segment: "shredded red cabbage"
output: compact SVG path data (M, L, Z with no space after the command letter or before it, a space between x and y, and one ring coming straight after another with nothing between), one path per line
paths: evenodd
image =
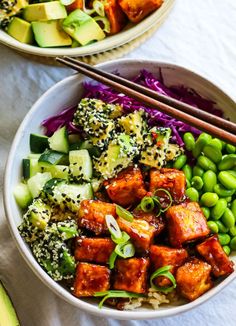
M181 135L185 132L190 131L196 136L200 134L199 130L154 109L147 107L135 100L123 94L117 92L111 88L102 84L89 82L83 83L85 92L83 97L94 98L100 99L107 103L114 103L122 105L124 112L127 113L142 109L148 113L149 117L148 122L150 126L158 125L156 126L170 127L172 130L172 142L182 146L184 145ZM166 87L160 70L160 78L158 79L151 73L145 70L142 70L139 75L132 80L159 93L172 97L196 107L203 109L212 114L222 117L222 111L216 108L213 101L203 98L192 89L187 88L183 86L178 86ZM42 125L46 128L46 134L48 135L52 134L55 130L63 125L67 126L69 132L80 132L72 123L73 115L75 111L75 108L70 108L63 111L59 114L43 121Z

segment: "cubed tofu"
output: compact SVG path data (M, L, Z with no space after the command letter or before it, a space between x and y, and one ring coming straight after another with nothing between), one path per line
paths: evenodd
M128 259L117 259L115 268L114 283L113 288L117 290L121 290L128 291L136 293L147 293L147 279L149 263L149 258L130 258Z
M91 262L103 264L107 264L109 260L109 258L115 247L115 245L113 241L109 238L79 238L79 236L76 240L75 246L75 250L74 255L76 260L83 262Z
M196 258L186 263L177 269L176 276L177 287L181 295L187 299L191 301L196 299L211 288L213 284L210 277L211 270L211 266L207 263Z
M110 271L107 267L86 263L80 263L77 265L75 279L73 287L74 288L73 293L76 297L84 297L93 296L95 292L106 291L110 288Z
M210 264L212 268L212 272L216 277L225 276L233 272L233 264L228 257L224 251L220 243L219 242L218 237L219 236L215 235L211 237L210 237L200 244L196 246L197 250L201 256L205 258L206 261Z
M145 0L147 1L141 0L118 0L119 4L128 17L131 22L137 23L139 22L145 17L152 12L157 9L162 5L163 1L164 0Z
M85 228L90 231L92 231L97 235L103 234L108 232L106 231L108 231L105 219L106 215L111 215L116 218L116 208L114 204L107 203L97 200L83 200L80 205L80 207L78 213L78 223L79 227L81 227Z
M107 0L105 3L104 7L106 16L108 19L110 23L110 34L115 34L119 32L123 29L127 22L127 18L123 11L122 12L121 8L118 3L118 0Z
M175 275L177 268L182 265L185 262L188 257L188 252L184 249L176 249L164 246L154 245L153 244L150 248L150 260L153 270L156 270L161 267L168 266L166 265L171 266L170 272L174 275ZM172 283L171 282L168 278L162 276L155 279L155 283L159 286L168 286Z
M179 203L183 201L185 196L185 190L186 180L185 176L183 172L175 169L164 168L160 170L154 169L153 168L150 172L150 191L152 194L156 194L157 190L161 188L165 189L166 190L171 194L172 198L175 203ZM157 195L164 198L167 198L168 201L168 197L164 192L158 191Z
M142 174L140 168L131 167L124 170L119 173L118 176L109 180L104 183L108 195L112 201L124 207L127 207L141 200L145 196L147 192L145 188Z
M140 251L148 251L151 244L152 244L156 230L154 226L149 224L147 221L139 219L133 219L132 223L122 218L118 217L117 222L121 230L126 232L130 237L132 242L136 248Z
M149 224L154 226L155 228L155 236L159 235L165 228L166 224L164 219L162 216L156 217L156 214L153 212L144 212L143 210L139 209L136 208L132 213L135 218L138 219L142 219L148 222Z
M196 202L186 202L180 205L173 206L168 209L166 214L170 244L174 247L180 248L184 244L187 242L197 240L207 236L210 232L209 228L208 228L206 219L198 203Z

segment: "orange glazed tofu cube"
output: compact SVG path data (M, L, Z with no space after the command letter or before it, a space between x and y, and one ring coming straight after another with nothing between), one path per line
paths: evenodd
M119 173L117 177L116 177L104 182L105 187L109 197L114 202L124 207L127 207L135 203L140 200L146 195L147 191L145 190L143 178L141 171L139 168L130 167L130 168L124 170Z
M97 235L105 233L108 231L105 219L106 214L107 215L111 215L116 218L116 208L114 204L107 203L97 200L83 200L80 205L80 207L78 213L78 223L80 227L84 227L88 230L92 231Z
M183 265L177 269L176 276L177 287L183 297L187 298L188 300L192 301L196 299L211 288L213 284L210 277L211 270L211 266L209 264L198 259L194 259L191 261L187 262Z
M200 244L196 246L197 250L201 256L203 256L207 262L211 265L212 269L212 272L216 277L225 276L233 272L233 264L228 257L224 251L220 243L219 242L218 237L219 236L215 235L211 237L210 237Z
M109 289L110 285L109 281L110 279L110 271L107 267L86 263L80 263L77 265L75 279L73 287L74 288L73 293L76 297L82 297L93 296L95 292L106 291Z
M178 203L182 201L183 201L185 194L185 189L186 179L184 173L181 171L174 169L162 168L164 169L158 170L154 169L150 171L150 192L154 194L155 194L156 190L162 188L168 191L171 195L174 201L174 202ZM158 191L158 196L162 197L162 193ZM163 196L165 199L166 195L163 191Z
M109 238L77 238L76 240L75 251L74 255L76 260L84 262L91 262L103 264L107 264L109 260L109 258L115 247L115 245L113 241Z
M164 0L118 0L119 3L122 9L126 14L128 16L129 20L135 23L139 22L150 13L157 9L162 5L163 1Z
M210 231L207 225L206 219L202 212L201 208L197 202L186 202L180 205L173 206L168 209L166 214L169 236L169 240L172 246L179 248L185 243L189 241L193 241L204 237L208 235Z
M138 219L142 219L146 221L151 225L155 227L155 236L156 236L161 233L164 229L166 224L163 217L162 216L156 217L156 214L152 212L144 212L143 210L139 209L136 208L132 213L135 218Z
M128 259L117 259L115 272L114 279L115 279L113 287L114 289L128 291L136 293L145 293L147 290L147 278L149 263L149 258L130 258Z
M153 268L153 270L157 270L159 268L167 265L171 266L170 273L175 274L177 267L181 266L186 260L188 256L188 252L184 249L175 249L164 246L152 245L150 248L150 257L151 265ZM159 286L169 286L171 283L169 279L163 276L155 278L155 283Z
M110 34L115 34L121 31L126 24L127 20L127 18L123 11L122 12L121 8L118 3L118 0L107 0L104 5L105 13L110 23Z
M139 219L135 219L131 222L128 221L122 218L118 217L117 222L121 230L126 232L130 237L134 246L142 251L148 251L151 244L152 244L156 230L156 228L152 225L150 225L147 221Z

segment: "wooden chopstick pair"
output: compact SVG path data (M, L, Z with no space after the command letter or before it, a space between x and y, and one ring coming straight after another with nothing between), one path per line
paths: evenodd
M208 133L225 141L236 146L236 124L232 122L208 113L200 109L167 96L158 93L145 87L121 77L104 71L70 57L62 57L64 58L57 57L56 60L61 63L95 80L111 87L116 90L125 94L152 108L164 113L188 124L198 129Z

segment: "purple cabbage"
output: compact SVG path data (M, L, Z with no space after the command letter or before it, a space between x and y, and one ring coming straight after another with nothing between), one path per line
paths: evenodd
M91 82L84 82L84 97L99 99L107 103L113 103L120 104L123 108L124 112L127 113L142 109L148 113L148 124L151 126L157 126L170 127L172 130L172 142L182 146L184 145L181 135L185 132L192 132L196 137L200 134L199 130L169 116L155 109L146 106L138 102L138 101L116 91L109 87L102 84ZM145 70L142 70L139 75L132 80L139 84L165 95L169 96L196 107L203 109L208 112L218 116L222 117L222 111L216 108L213 101L203 98L192 89L181 86L177 86L167 87L164 82L162 75L160 70L160 78L158 79L149 72ZM75 107L66 109L57 115L43 121L42 125L46 128L46 134L50 135L58 128L66 124L69 132L77 133L81 131L72 124Z

